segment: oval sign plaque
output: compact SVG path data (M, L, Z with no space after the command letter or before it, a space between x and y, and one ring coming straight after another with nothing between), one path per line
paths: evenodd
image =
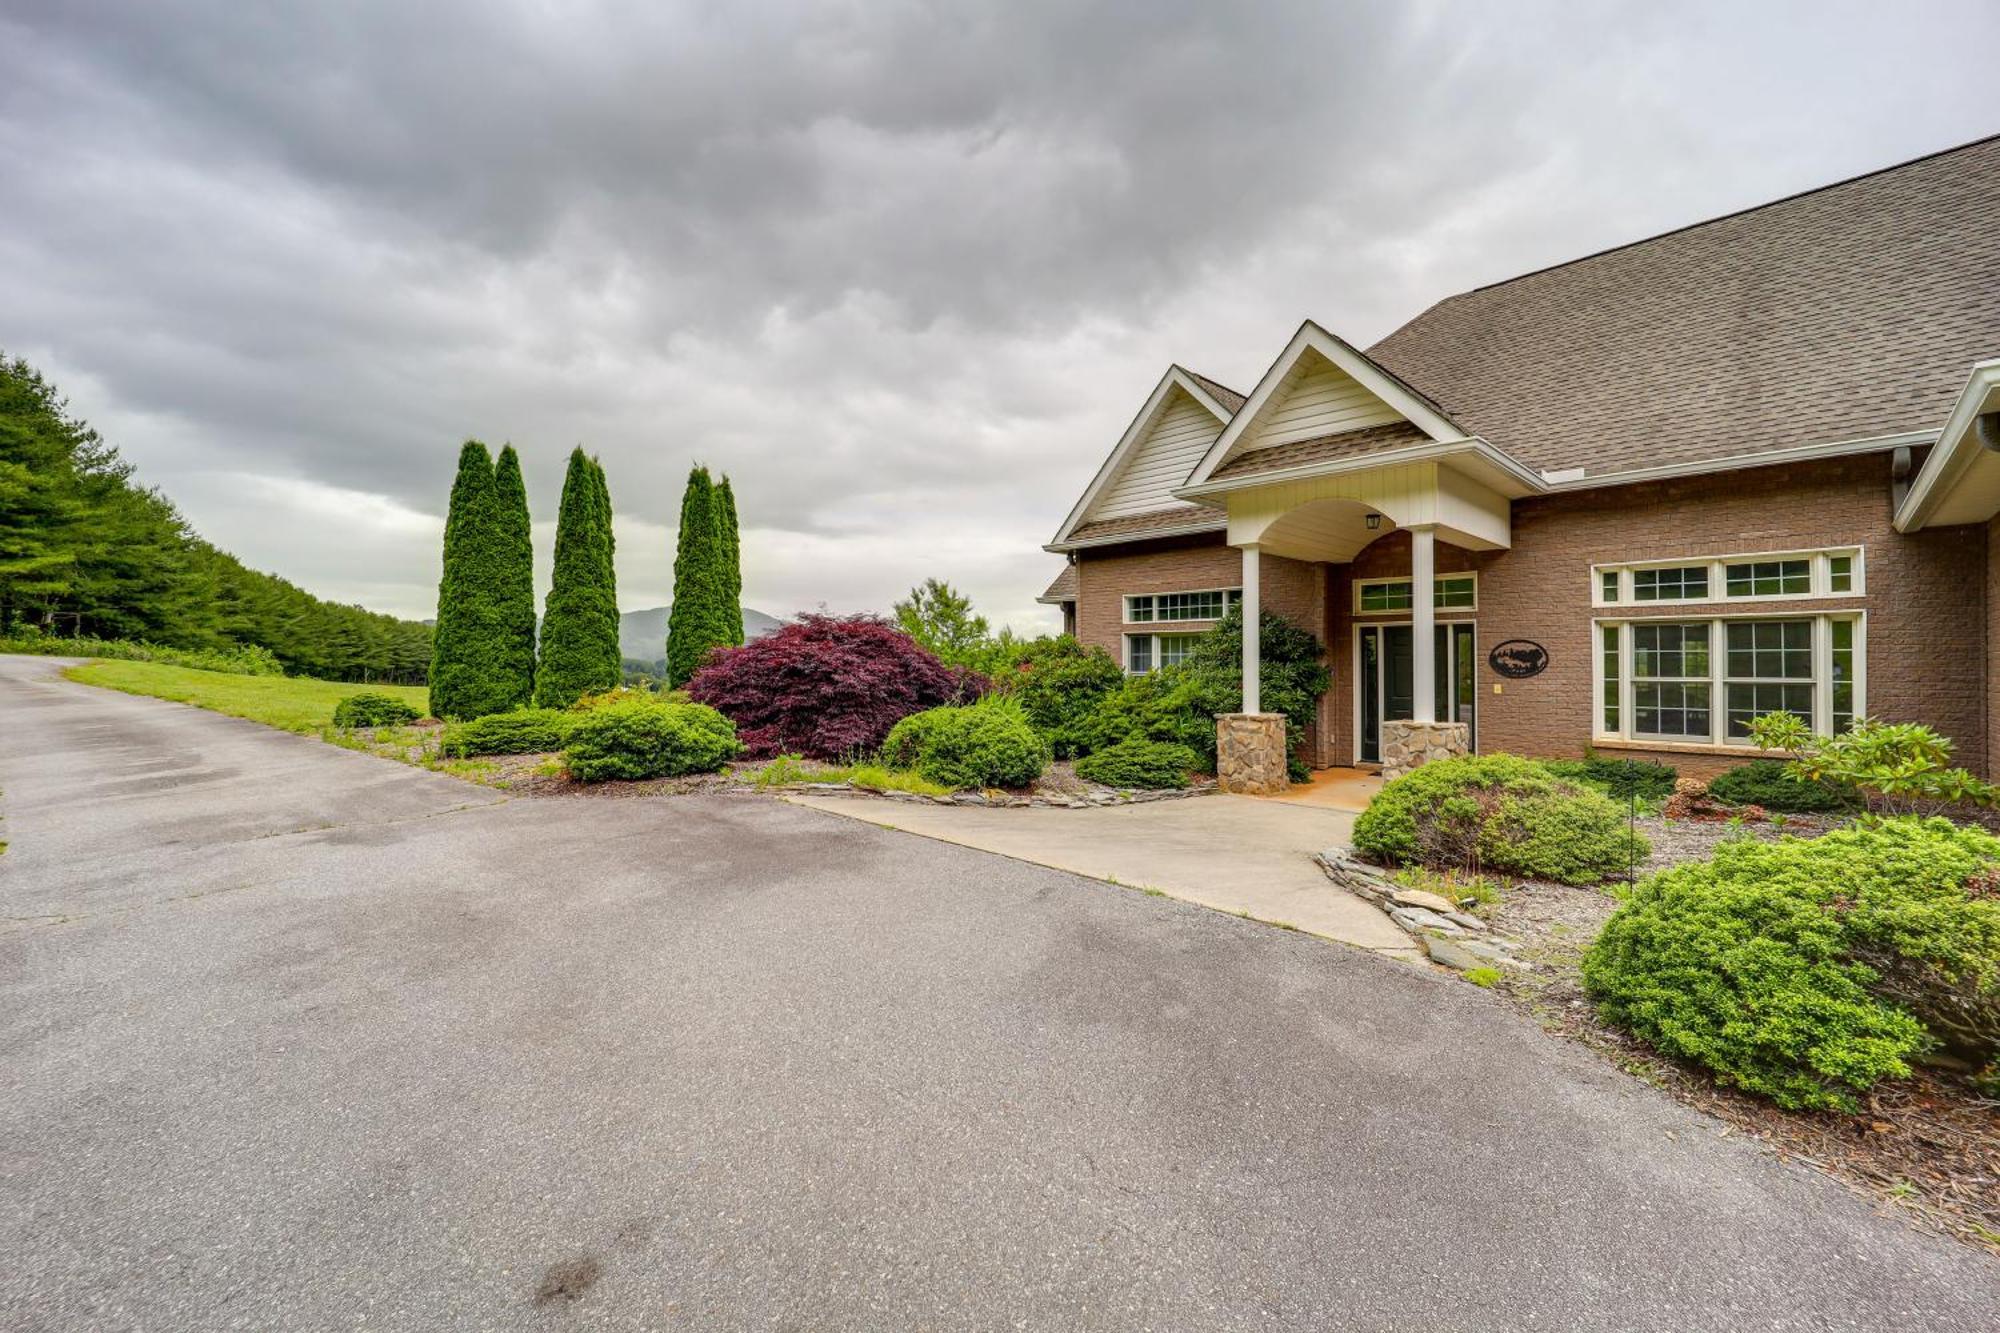
M1541 645L1531 641L1515 639L1497 644L1489 654L1489 665L1499 675L1512 679L1523 679L1536 676L1546 669L1549 659L1547 650Z

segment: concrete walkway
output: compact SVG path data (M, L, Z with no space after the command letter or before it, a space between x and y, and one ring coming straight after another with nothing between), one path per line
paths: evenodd
M1423 961L1422 951L1376 908L1330 883L1310 858L1316 850L1350 840L1353 814L1323 806L1213 794L1193 799L1084 809L964 807L900 802L848 796L795 796L796 804L1127 886L1153 890L1184 901L1277 924L1410 961Z

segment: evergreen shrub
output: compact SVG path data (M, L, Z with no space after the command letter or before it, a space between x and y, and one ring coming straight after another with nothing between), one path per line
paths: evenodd
M716 771L741 751L735 730L725 716L702 704L631 701L614 704L578 714L564 756L570 775L578 781L637 780Z
M942 707L921 716L928 720L904 719L915 725L907 729L897 752L916 751L915 770L924 778L951 788L1024 788L1042 774L1050 760L1049 746L1028 720L1018 703L1003 696L995 696L970 705Z
M1576 884L1592 884L1622 872L1650 853L1646 839L1629 831L1626 812L1597 790L1555 776L1541 763L1510 755L1494 754L1435 760L1385 785L1355 822L1354 842L1359 851L1384 860L1420 864L1436 870L1482 870Z
M1075 772L1086 780L1117 788L1171 789L1187 787L1190 772L1199 764L1198 756L1186 746L1131 737L1119 743L1096 751L1076 761Z
M1678 774L1671 766L1655 761L1628 760L1592 755L1580 760L1561 760L1543 761L1546 768L1558 777L1589 784L1616 798L1625 799L1635 796L1645 799L1663 800L1672 795Z
M1724 1081L1793 1108L1857 1109L1857 1096L1882 1079L1906 1076L1912 1059L1940 1046L1976 1065L1993 1061L2000 1038L2000 838L1939 819L1865 820L1816 838L1723 842L1710 861L1672 867L1636 885L1584 957L1583 981L1606 1017L1667 1054L1703 1065Z
M419 715L416 709L399 698L378 693L364 692L342 698L337 704L333 714L333 725L340 729L367 728L404 724L416 720Z
M448 727L441 743L442 752L451 757L466 757L553 752L565 748L580 718L578 714L561 710L537 708L488 715Z
M1857 808L1862 803L1858 792L1829 781L1810 781L1791 775L1785 762L1776 760L1755 760L1731 769L1708 782L1707 795L1732 805L1758 805L1765 809L1789 813L1831 813Z

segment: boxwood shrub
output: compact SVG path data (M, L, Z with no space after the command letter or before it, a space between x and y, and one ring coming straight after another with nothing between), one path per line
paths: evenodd
M1790 813L1828 813L1855 809L1861 804L1858 793L1829 782L1805 782L1788 775L1785 762L1774 760L1755 760L1729 770L1707 783L1708 794L1715 799L1734 805L1755 804L1766 809Z
M419 711L399 698L374 692L363 692L340 699L334 711L332 724L343 729L398 725L416 720L420 716Z
M1159 742L1133 737L1080 758L1075 765L1076 773L1087 780L1118 788L1169 789L1187 787L1189 774L1199 763L1197 755L1188 747L1170 742Z
M942 707L903 719L893 728L883 750L891 767L912 765L926 779L952 788L1025 787L1039 777L1051 759L1049 744L1028 720L1017 701L997 695L972 705Z
M1856 1095L1882 1079L1907 1075L1911 1058L1939 1045L1976 1064L1991 1061L2000 1045L2000 906L1992 886L2000 882L2000 838L1939 819L1871 820L1815 838L1725 842L1708 862L1678 865L1636 885L1584 958L1582 978L1605 1016L1665 1053L1706 1066L1721 1080L1794 1108L1856 1109Z
M582 782L646 779L716 771L741 751L734 727L713 708L693 703L666 703L634 700L600 707L578 715L564 757L571 776Z
M1650 853L1646 839L1630 832L1625 811L1597 790L1553 775L1545 765L1512 755L1498 754L1436 760L1387 784L1356 822L1353 837L1358 850L1385 860L1416 863L1440 870L1492 871L1575 884L1591 884L1620 873Z
M460 757L550 752L563 749L583 715L562 710L533 708L487 715L448 727L440 745L447 756Z

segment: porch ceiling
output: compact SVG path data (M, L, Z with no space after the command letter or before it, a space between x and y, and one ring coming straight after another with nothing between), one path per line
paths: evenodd
M1234 546L1256 545L1270 553L1297 559L1345 563L1371 542L1399 527L1428 526L1442 539L1470 550L1493 550L1511 547L1511 499L1463 472L1427 461L1278 482L1232 490L1217 498L1228 506L1228 542ZM1377 526L1368 527L1369 515L1377 515Z

